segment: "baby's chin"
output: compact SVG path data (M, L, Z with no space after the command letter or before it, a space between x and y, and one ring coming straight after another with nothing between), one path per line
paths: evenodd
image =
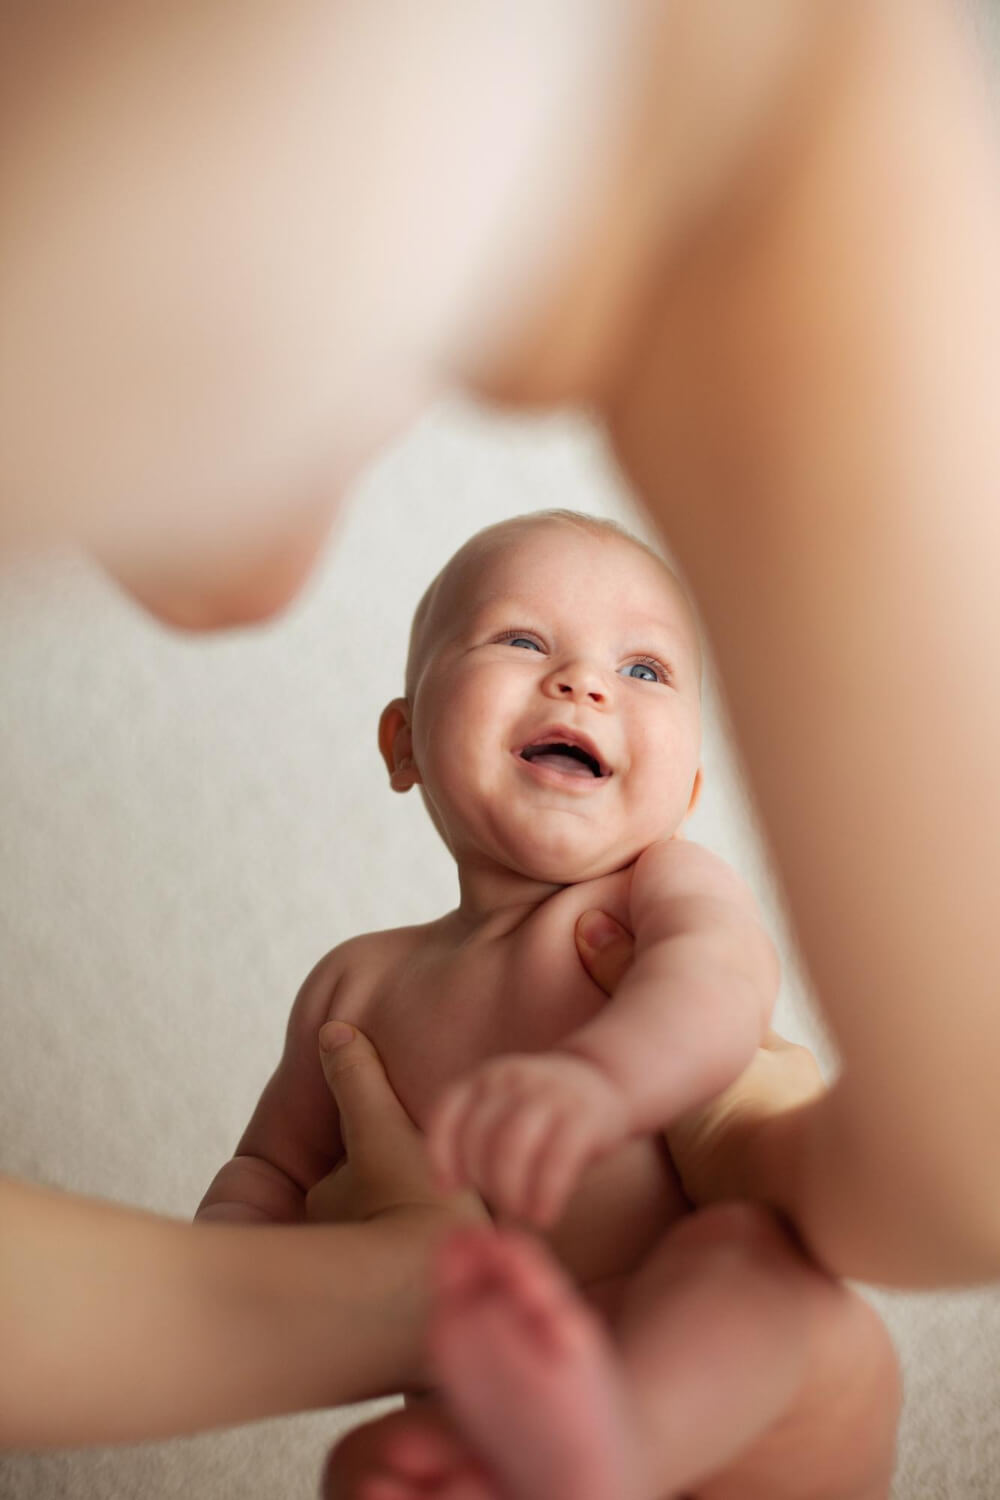
M521 820L503 827L494 827L494 856L512 872L532 881L551 885L568 886L599 879L631 866L650 845L669 838L675 828L662 826L663 820L650 820L648 826L611 829L573 820L568 828L565 819L548 819L541 817L532 822Z
M630 866L639 856L646 844L633 848L618 848L611 850L560 853L551 850L532 852L518 858L514 867L518 873L533 881L562 886L574 885L598 879Z

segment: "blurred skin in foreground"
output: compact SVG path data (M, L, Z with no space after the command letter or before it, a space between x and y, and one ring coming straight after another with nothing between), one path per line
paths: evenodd
M357 466L436 392L457 382L514 404L585 400L603 417L620 463L689 579L718 663L732 722L813 981L843 1064L835 1087L790 1109L747 1106L753 1129L729 1131L715 1181L785 1212L818 1262L835 1273L923 1287L988 1279L1000 1272L1000 1198L991 1149L1000 1128L998 970L994 909L1000 834L1000 709L982 687L995 679L998 454L994 407L1000 328L1000 174L982 68L956 8L940 0L823 4L573 6L413 7L183 3L157 11L106 0L77 17L41 3L4 16L0 100L5 206L0 237L0 539L8 551L74 540L94 550L161 617L199 630L267 617L296 594ZM0 1391L0 1440L30 1445L159 1435L368 1394L413 1377L426 1316L425 1273L446 1227L473 1208L421 1196L419 1153L394 1151L408 1124L397 1116L381 1164L408 1162L414 1176L364 1224L324 1229L186 1228L10 1183L0 1197L0 1344L11 1352ZM356 1107L380 1071L365 1052ZM314 1346L317 1325L344 1331L332 1348Z

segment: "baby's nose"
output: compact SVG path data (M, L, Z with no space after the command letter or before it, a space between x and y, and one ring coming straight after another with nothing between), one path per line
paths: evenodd
M582 662L562 665L550 674L545 684L550 695L555 698L568 698L574 701L588 701L598 706L605 705L608 701L607 687L603 675L596 669Z

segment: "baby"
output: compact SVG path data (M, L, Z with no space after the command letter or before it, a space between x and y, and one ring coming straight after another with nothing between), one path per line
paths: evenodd
M317 1033L330 1018L351 1022L370 1036L406 1109L425 1132L441 1180L475 1184L494 1216L532 1226L578 1289L611 1326L643 1320L643 1301L659 1296L658 1280L638 1275L675 1221L690 1213L661 1133L668 1122L718 1094L748 1066L766 1031L779 984L778 961L746 886L719 858L679 837L700 788L700 649L693 613L676 578L654 553L610 523L564 512L544 512L488 528L463 546L434 581L415 612L405 691L382 712L378 740L393 790L420 788L428 812L457 865L460 896L456 909L431 923L355 937L328 953L306 980L291 1013L284 1052L232 1160L219 1171L198 1212L202 1218L303 1219L307 1193L341 1154L336 1113L318 1061ZM611 914L635 935L635 959L610 1002L580 964L573 933L580 914L596 907Z

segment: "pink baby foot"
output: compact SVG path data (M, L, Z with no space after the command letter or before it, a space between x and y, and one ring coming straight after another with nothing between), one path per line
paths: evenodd
M635 1444L627 1417L624 1392L613 1349L597 1320L537 1244L521 1235L478 1228L460 1231L449 1240L439 1259L437 1307L432 1319L430 1342L436 1376L457 1426L494 1477L505 1500L633 1500L642 1493L636 1477Z
M323 1491L324 1500L431 1500L502 1500L498 1490L486 1477L464 1440L453 1430L446 1416L432 1407L396 1411L374 1423L355 1430L339 1443L329 1460Z
M386 1455L384 1471L363 1480L357 1492L357 1500L501 1500L499 1492L481 1476L478 1467L470 1464L465 1449L438 1441L436 1433L415 1428L406 1433L407 1442L393 1443L393 1451Z

